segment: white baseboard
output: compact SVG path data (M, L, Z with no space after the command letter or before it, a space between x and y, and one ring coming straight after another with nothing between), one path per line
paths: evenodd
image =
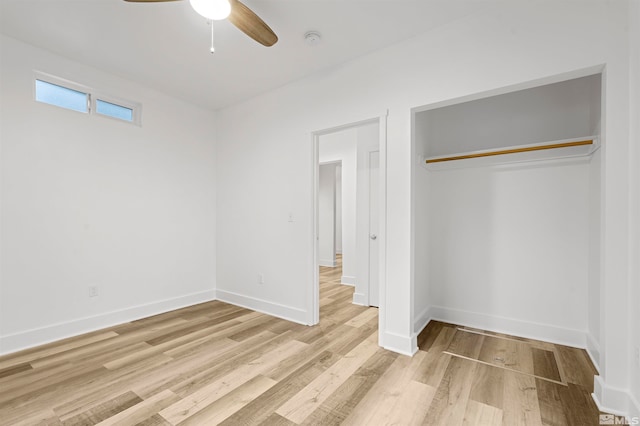
M426 313L428 320L435 320L512 335L580 348L586 348L587 335L586 331L558 327L550 325L479 313L436 306L431 306ZM415 326L423 323L426 319L420 318L414 325L414 330L418 330Z
M0 337L0 355L6 354L67 338L147 317L208 301L214 300L214 291L206 291L136 306L63 322Z
M601 376L596 376L594 383L594 390L592 397L599 410L605 412L619 416L623 416L627 418L630 424L640 424L640 403L632 396L628 390L607 386Z
M356 278L352 276L348 276L344 275L341 278L341 284L353 286L355 286L356 280Z
M337 262L335 260L319 259L318 264L319 266L330 267L335 267L337 266Z
M596 340L591 333L587 332L586 339L586 350L589 356L597 371L599 372L601 371L600 366L600 345Z
M305 325L309 325L307 320L308 316L307 311L301 309L279 304L262 299L255 298L224 290L216 289L216 299L228 303L246 308L297 323Z
M387 331L380 334L380 340L379 344L386 349L403 355L412 356L418 351L417 344L417 340L416 336L404 336Z
M353 297L352 303L357 305L368 306L368 302L367 298L365 294L361 293L354 292Z

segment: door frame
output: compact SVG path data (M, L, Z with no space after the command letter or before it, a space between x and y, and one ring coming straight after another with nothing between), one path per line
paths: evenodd
M310 263L312 270L311 285L308 286L307 304L309 316L308 324L313 325L318 323L320 318L319 311L319 276L318 253L318 192L319 170L319 144L321 136L343 130L373 123L378 123L380 163L379 168L379 223L378 227L379 259L379 342L382 342L386 321L386 297L387 241L386 231L387 209L387 119L388 111L374 117L311 132L312 158L312 175L311 179L312 189L312 203L310 235L312 257Z

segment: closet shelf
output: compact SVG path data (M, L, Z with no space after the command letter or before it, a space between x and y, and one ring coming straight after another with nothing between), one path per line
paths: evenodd
M426 164L476 158L519 153L534 151L590 145L594 145L594 138L589 139L585 139L565 141L559 141L552 143L548 143L529 145L516 146L506 149L477 151L453 156L439 157L432 157L425 159Z

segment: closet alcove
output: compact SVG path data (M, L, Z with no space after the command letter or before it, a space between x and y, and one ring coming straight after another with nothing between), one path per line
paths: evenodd
M581 347L591 346L596 357L599 338L600 235L601 103L602 74L595 74L468 101L415 108L412 113L413 145L416 162L413 175L414 331L418 332L432 319Z

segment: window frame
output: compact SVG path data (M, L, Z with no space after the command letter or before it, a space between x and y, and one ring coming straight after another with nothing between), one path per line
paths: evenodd
M54 107L89 115L94 115L124 123L132 124L141 127L142 104L105 93L101 91L75 82L70 80L39 71L33 71L33 100L38 103L48 105ZM62 106L37 100L37 80L47 83L83 93L87 95L87 111L80 111L73 109L66 108ZM130 121L109 115L97 112L97 102L98 100L126 108L132 110L132 120Z

